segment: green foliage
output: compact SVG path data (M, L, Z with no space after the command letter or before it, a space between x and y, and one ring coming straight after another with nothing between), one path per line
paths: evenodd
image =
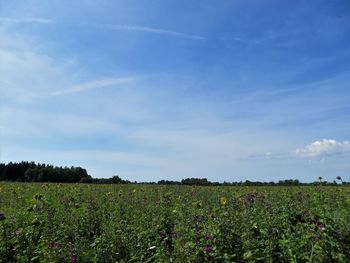
M110 184L126 184L131 182L126 180L122 180L119 176L114 176L111 178L93 178L87 173L86 169L79 167L57 167L50 165L22 161L18 163L13 163L11 162L7 164L0 163L0 181L32 182L50 182L73 183L87 183Z
M269 187L242 187L133 185L26 183L3 183L0 187L0 262L350 262L350 188L346 186L333 187L329 186Z
M85 182L89 182L93 179L88 175L86 170L80 167L55 167L51 165L41 164L37 164L33 162L26 162L22 161L24 162L14 163L11 162L7 164L0 163L0 181L7 181L30 182L64 182L68 183Z

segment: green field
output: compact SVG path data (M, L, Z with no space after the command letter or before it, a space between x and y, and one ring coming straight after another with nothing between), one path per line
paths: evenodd
M128 185L44 184L16 183L0 183L0 190L0 262L246 262L350 262L350 188L342 186L333 187L313 186L291 187L194 187L178 186Z

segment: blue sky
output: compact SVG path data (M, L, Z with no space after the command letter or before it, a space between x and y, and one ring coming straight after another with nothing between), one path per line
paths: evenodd
M0 6L0 158L2 162L27 160L62 165L77 165L85 167L93 177L108 177L116 174L133 181L180 180L187 177L205 177L213 181L235 181L248 180L273 181L292 178L307 182L316 180L320 176L332 182L338 175L350 181L350 3L346 0L279 1L275 0L259 1L222 1L139 0L117 1L1 1Z

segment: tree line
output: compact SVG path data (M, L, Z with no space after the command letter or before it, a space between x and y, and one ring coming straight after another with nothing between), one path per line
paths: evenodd
M90 176L85 168L70 166L72 167L59 167L51 165L23 161L21 162L0 163L0 181L36 182L50 182L73 183L85 183L108 184L127 184L131 183L130 181L121 179L119 176L114 176L110 178L94 178ZM303 183L296 179L281 180L277 182L267 182L251 181L247 180L243 182L225 182L221 183L217 182L212 182L205 178L187 178L180 181L162 180L155 182L140 182L140 184L178 185L217 186L221 185L224 186L290 186L309 185L337 185L337 181L330 182L322 181L322 177L318 177L319 181L308 183ZM335 178L343 184L350 184L350 182L345 182L338 176Z
M43 164L32 162L27 162L24 161L20 162L11 162L7 164L3 163L0 163L0 181L34 182L49 182L72 183L103 183L112 184L129 183L129 181L123 180L118 176L114 176L111 178L93 178L88 174L86 169L79 167L59 167L51 165Z
M175 185L187 185L210 186L290 186L313 185L337 185L340 183L344 185L350 185L350 182L344 182L339 176L336 178L339 182L338 184L336 180L332 182L323 181L321 180L309 183L305 183L301 182L297 179L293 179L279 180L278 182L270 181L271 182L251 181L249 180L237 182L225 182L221 183L217 182L212 182L204 178L187 178L180 181L165 180L161 180L156 183L154 182L147 182L143 184Z
M301 185L304 183L302 183L298 180L291 179L278 181L277 183L272 181L271 182L249 181L249 180L237 182L222 182L224 183L214 182L209 181L205 178L187 178L180 181L172 181L164 180L158 181L158 184L167 185L190 185L211 186L217 186L221 185L226 186L268 186L279 185L284 186L282 185L290 186Z
M341 180L337 178L339 182L338 184L335 179L333 182L322 181L318 181L307 183L301 182L297 179L293 179L279 180L278 182L270 181L271 182L251 181L250 180L235 182L222 182L224 183L216 182L212 182L204 178L187 178L180 181L166 180L161 180L157 182L142 182L139 184L148 184L171 185L189 185L196 186L194 185L201 186L291 186L314 185L338 185L339 183L345 185L350 185L350 182L346 182Z

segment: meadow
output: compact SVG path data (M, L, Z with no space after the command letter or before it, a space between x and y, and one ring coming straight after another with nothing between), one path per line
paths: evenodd
M104 185L37 183L0 183L0 262L175 262L350 262L350 187L342 186L248 187L235 187L229 186L209 187L145 185Z

